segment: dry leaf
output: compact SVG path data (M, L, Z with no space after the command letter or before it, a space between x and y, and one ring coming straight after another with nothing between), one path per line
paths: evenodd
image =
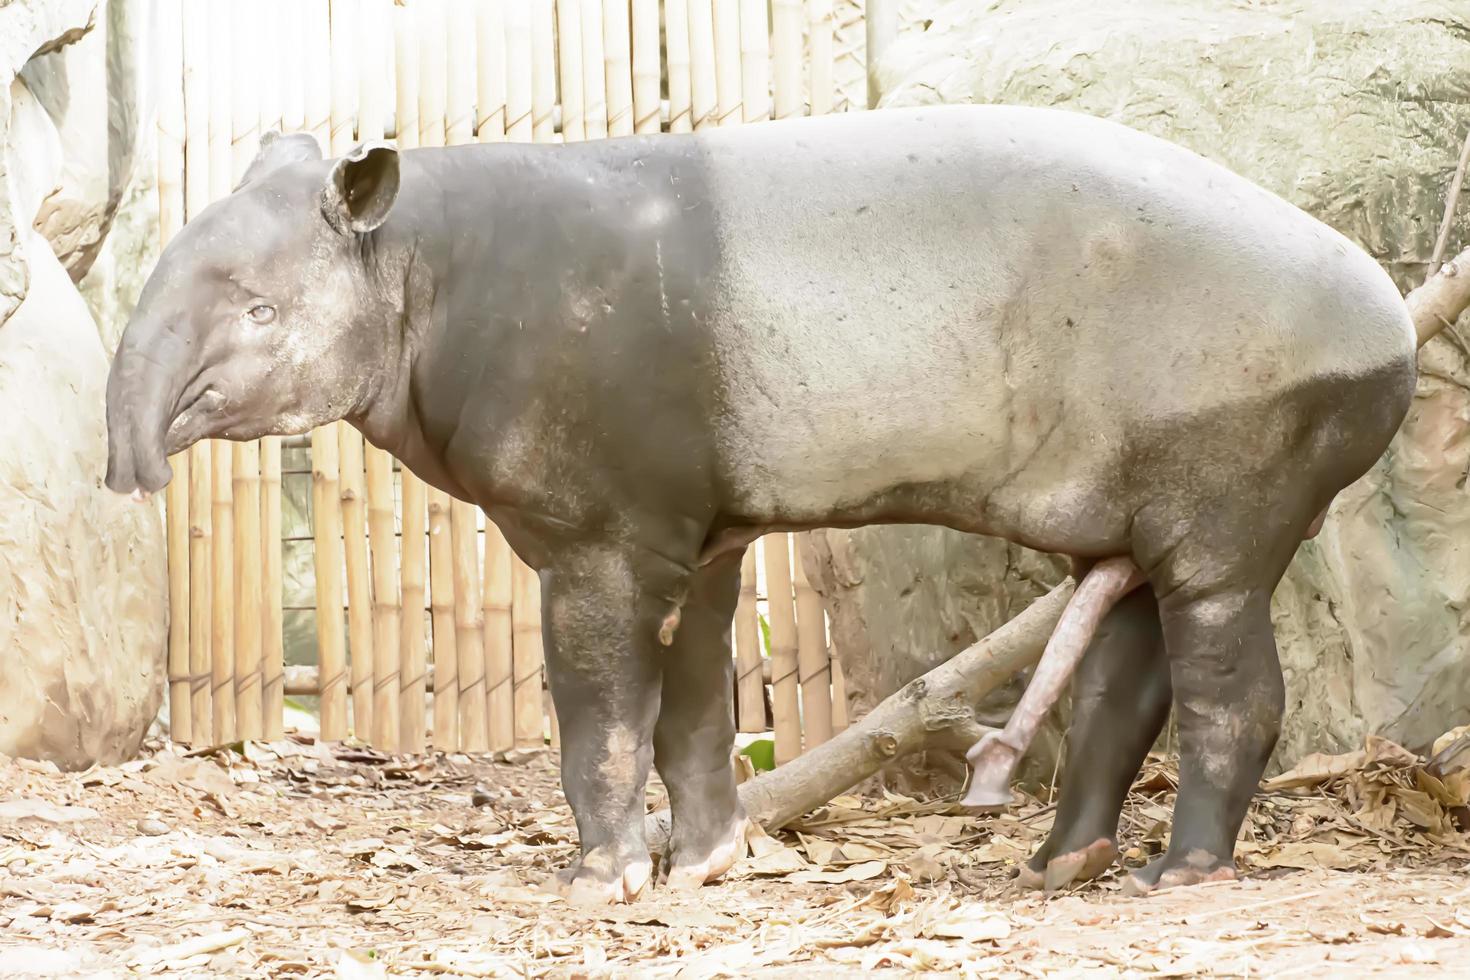
M0 802L0 820L15 821L31 819L54 824L61 824L100 819L100 814L95 810L87 807L68 805L55 805L40 799L22 797Z
M385 965L374 951L352 950L343 950L337 961L334 974L337 980L386 980L388 974Z
M1006 916L979 903L961 905L951 910L942 918L927 925L924 930L925 936L958 939L968 942L992 941L1007 938L1011 932L1011 923Z
M240 928L221 932L213 933L165 946L138 948L128 960L129 965L139 967L170 966L179 962L204 954L212 953L238 945L250 938L251 933L246 929Z
M887 863L883 861L869 861L837 870L827 871L806 871L793 875L792 880L800 882L836 884L869 880L878 876L886 871Z

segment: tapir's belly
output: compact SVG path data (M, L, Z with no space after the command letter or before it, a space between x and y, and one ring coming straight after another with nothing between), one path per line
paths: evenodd
M849 138L842 122L808 126L805 142L783 139L777 125L741 132L738 155L711 139L709 186L719 208L720 274L711 316L725 396L715 423L729 511L742 523L791 525L914 519L987 531L1056 550L1105 552L1119 542L1156 466L1158 481L1196 479L1189 454L1225 458L1276 467L1330 384L1349 385L1413 356L1412 334L1396 290L1377 265L1324 225L1216 166L1167 144L1082 116L997 109L893 113L891 139L876 145L868 131ZM1159 439L1172 428L1193 434L1177 446Z

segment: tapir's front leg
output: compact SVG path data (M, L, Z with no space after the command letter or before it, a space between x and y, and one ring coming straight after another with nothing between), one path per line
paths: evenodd
M634 900L649 882L652 870L644 832L644 788L652 757L652 732L659 710L661 674L657 650L659 626L669 607L654 589L645 591L633 558L616 549L581 548L557 555L543 575L544 635L548 680L561 728L563 787L577 824L581 847L580 860L560 876L570 898L577 901L614 902Z

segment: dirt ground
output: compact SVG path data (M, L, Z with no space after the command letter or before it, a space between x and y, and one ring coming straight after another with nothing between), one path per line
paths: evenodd
M1427 784L1418 759L1385 742L1349 757L1312 757L1260 797L1241 839L1242 880L1128 899L1114 877L1049 899L1016 891L1010 875L1050 825L1052 809L1031 801L998 818L955 815L948 801L841 798L773 838L762 835L730 879L689 896L655 892L634 905L597 909L572 908L537 887L574 854L574 827L557 785L555 759L541 752L502 762L458 756L405 760L301 737L190 756L155 744L144 759L78 774L0 757L0 973L5 976L464 977L865 977L930 972L953 976L1470 976L1470 841L1451 820L1459 788ZM1123 836L1135 864L1166 841L1174 771L1158 760L1147 769L1128 805Z

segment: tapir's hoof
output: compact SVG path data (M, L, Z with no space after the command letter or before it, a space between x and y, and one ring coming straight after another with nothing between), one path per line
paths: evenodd
M1119 852L1113 841L1106 838L1100 838L1082 849L1062 854L1048 860L1044 869L1039 871L1026 864L1021 865L1017 879L1018 884L1024 889L1041 890L1050 895L1071 885L1090 881L1107 871L1117 859Z
M642 895L652 876L652 863L645 860L630 862L625 865L620 873L609 876L594 874L581 862L558 872L543 886L543 890L560 895L570 904L584 906L597 906L633 902Z
M665 887L676 890L693 890L717 879L730 870L744 853L749 822L743 817L734 824L725 840L699 859L684 859L678 853L672 856L671 864L661 882Z
M1203 851L1194 851L1183 859L1176 859L1167 854L1145 867L1131 874L1124 882L1123 891L1126 896L1141 897L1160 891L1177 887L1212 882L1236 880L1238 876L1232 862L1222 862Z

